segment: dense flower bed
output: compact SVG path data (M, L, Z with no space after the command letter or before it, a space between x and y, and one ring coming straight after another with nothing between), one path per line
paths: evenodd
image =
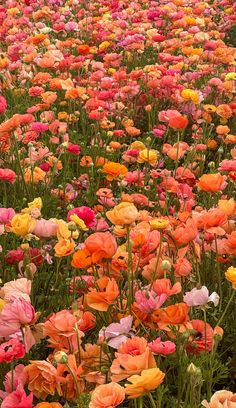
M236 86L236 53L235 44L236 4L233 0L210 1L162 0L5 0L0 5L0 307L0 399L2 408L67 408L71 407L108 408L119 407L142 408L235 408L236 355L235 351L236 231Z

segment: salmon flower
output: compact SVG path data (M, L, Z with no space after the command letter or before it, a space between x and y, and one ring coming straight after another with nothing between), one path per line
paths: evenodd
M110 305L114 304L116 300L119 295L119 289L114 279L109 279L108 277L104 276L96 281L96 286L98 290L91 288L89 289L89 293L85 296L86 300L88 306L96 310L101 311L107 311Z
M180 225L173 231L172 236L178 246L183 245L187 245L188 243L196 238L198 234L198 230L196 224L193 220L189 218L185 224Z
M152 368L150 369L142 370L141 375L134 375L130 377L127 379L131 384L126 383L125 386L125 392L128 396L129 399L134 398L138 398L146 393L147 393L154 390L164 381L165 375L159 368Z
M108 259L112 258L115 254L117 249L117 244L115 239L111 233L109 232L97 232L95 233L90 235L84 242L85 248L89 253L90 251L92 262L94 263L102 261L104 259Z
M35 397L45 399L49 395L54 395L57 388L57 390L60 395L60 389L57 382L57 370L52 364L47 361L43 360L39 361L35 360L30 362L30 364L25 367L25 371L27 375L27 379L26 381L28 385L28 389L34 393Z
M111 382L111 383L99 385L92 393L89 408L114 408L121 404L124 401L125 397L125 392L123 387L118 384L114 382Z

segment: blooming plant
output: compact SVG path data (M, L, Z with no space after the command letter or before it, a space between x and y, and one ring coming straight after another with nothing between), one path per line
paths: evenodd
M0 405L4 408L173 408L236 408L235 384L236 360L235 355L236 227L236 53L234 37L236 16L236 3L232 0L171 0L7 0L0 3L0 366Z

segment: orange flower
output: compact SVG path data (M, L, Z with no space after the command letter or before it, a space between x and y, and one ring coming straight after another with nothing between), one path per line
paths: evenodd
M68 360L67 365L59 363L57 366L58 383L59 381L61 385L61 391L60 395L63 395L64 398L68 400L72 400L76 399L77 395L77 391L75 382L74 378L76 378L79 390L81 393L83 390L83 384L81 380L81 375L83 372L82 364L81 363L78 367L77 365L76 358L74 354L70 354L69 356L68 354ZM72 370L73 375L68 371L68 367L69 365L71 372Z
M27 376L28 389L33 392L33 393L37 398L41 398L45 400L48 395L54 395L56 389L60 395L60 388L57 383L57 371L55 367L49 362L44 360L40 361L34 360L36 361L30 361L30 364L25 367L25 371Z
M27 169L24 174L24 178L27 184L32 182L33 184L37 184L40 182L44 182L46 178L46 172L44 172L41 168L37 167L36 166L33 170L33 173L32 170L29 168Z
M210 209L208 212L204 212L201 216L197 218L197 223L198 229L201 229L206 231L212 234L222 235L226 234L225 233L224 229L220 226L224 226L227 222L227 217L225 213L225 212L220 209L216 208L212 208L214 209Z
M113 279L114 278L110 279L109 278L105 276L101 278L99 278L96 282L96 286L99 290L100 291L96 291L96 289L92 288L88 289L91 291L85 296L87 304L87 305L92 308L101 311L107 311L110 305L112 305L116 300L119 294L119 290L115 280Z
M187 329L193 328L189 322L189 318L188 314L189 308L185 303L178 303L173 305L167 306L166 308L155 311L152 315L153 321L157 323L160 330L164 330L168 332L172 332L171 326L175 326L176 330L183 333Z
M115 239L111 233L109 232L97 232L95 233L90 235L84 242L86 250L91 253L91 258L93 263L96 263L101 261L104 259L108 259L113 257L113 256L116 252L117 248L117 244Z
M82 55L86 55L90 53L90 46L86 44L82 44L77 47L77 52Z
M226 186L226 180L225 182L226 177L221 175L220 173L216 173L214 174L203 174L199 179L198 183L198 187L202 190L206 192L217 192L223 190Z
M91 157L92 156L83 156L80 161L80 166L83 167L92 167L93 165L93 161Z
M220 117L225 119L229 119L233 114L232 110L229 105L225 104L222 104L217 107L216 112Z
M72 257L71 265L75 268L81 268L81 269L90 267L92 265L92 261L91 254L87 249L80 249L73 254L73 259Z
M236 231L233 231L228 237L225 243L224 247L227 253L230 254L235 255L236 257Z
M189 122L187 118L183 116L175 116L171 118L170 118L169 122L169 126L173 129L177 129L176 130L180 129L184 129L188 126L188 122Z
M89 405L89 408L112 408L116 407L122 403L124 401L125 397L125 392L123 387L116 383L112 382L110 382L112 383L99 385L93 392L91 397L91 401Z
M127 394L129 399L133 398L137 398L148 392L155 390L163 381L165 377L165 374L158 368L152 368L150 369L142 370L141 375L134 375L127 379L131 384L125 384L126 390L125 388L125 393Z
M64 257L69 255L73 253L74 251L75 246L75 242L73 240L65 239L60 239L54 248L56 257Z
M142 337L134 337L129 339L119 347L117 352L115 354L115 358L112 363L110 370L111 370L111 375L112 381L118 382L132 375L136 374L140 374L142 370L156 367L156 363L153 355L151 351L148 347L146 339Z
M138 211L134 204L129 202L122 202L106 213L107 218L114 224L117 225L127 225L131 224L138 219Z
M106 174L106 178L108 181L112 181L117 179L121 177L126 175L128 171L126 167L123 165L119 163L108 161L110 162L105 163L102 169L102 172Z

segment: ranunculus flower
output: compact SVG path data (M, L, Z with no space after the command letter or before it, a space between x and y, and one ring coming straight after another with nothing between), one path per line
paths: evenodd
M35 311L33 307L30 303L20 297L19 299L14 299L14 301L6 304L3 309L0 315L0 337L5 337L15 333L15 332L19 330L22 325L26 325L32 323L35 317Z
M123 387L118 384L114 382L111 382L111 383L99 385L92 393L91 400L89 406L89 408L114 408L121 404L124 401L125 397L125 391Z
M40 238L48 238L57 235L58 225L54 222L51 220L47 220L42 218L39 220L37 220L35 225L32 231L32 233Z
M203 306L207 304L209 302L213 302L214 306L217 306L219 302L219 295L215 292L213 292L209 297L209 291L206 286L202 286L201 289L193 288L190 292L186 292L183 298L184 302L189 306Z
M5 224L9 223L9 221L13 218L15 214L15 210L12 208L0 208L0 224Z
M27 301L28 302L30 302L30 296L32 281L25 278L20 278L15 280L7 282L4 284L0 291L5 300L9 301L10 300L14 299L21 298Z
M134 204L129 202L122 202L106 213L107 218L114 224L117 225L129 225L136 221L138 217L138 211Z
M96 224L96 219L94 211L90 208L85 206L81 206L81 207L74 208L69 211L67 216L67 220L70 221L70 216L74 214L75 214L81 219L82 219L87 227L90 228L94 227Z
M131 316L121 318L120 323L113 323L109 325L109 326L105 328L100 330L99 334L99 338L100 338L102 342L104 338L105 339L110 347L117 349L120 345L128 339L128 336L132 336L133 334L132 330L133 317Z
M6 396L3 401L1 405L1 408L32 408L33 398L33 394L32 392L27 396L22 386L23 385L18 385L17 389Z
M155 390L163 381L165 377L165 374L158 368L152 368L150 369L142 370L141 375L134 375L130 377L127 379L131 384L126 383L125 386L125 392L128 396L129 399L133 398L137 398L143 395L148 392Z
M225 390L221 390L216 392L215 392L211 398L210 402L208 403L206 400L202 401L202 406L204 406L206 408L236 408L236 392L234 395L231 391Z
M167 355L174 353L176 350L176 346L174 342L170 341L161 341L161 337L158 337L157 339L149 343L148 342L148 346L154 354L158 354L166 356Z
M164 303L168 297L167 294L162 293L159 297L154 291L143 290L145 291L138 290L135 294L135 298L137 306L142 312L147 313L151 313L155 310L159 309Z
M0 180L5 181L12 183L14 183L14 182L16 178L16 174L13 170L5 168L6 169L0 169Z
M117 249L117 244L115 239L113 235L109 232L97 232L92 234L86 239L84 243L85 245L85 249L89 251L91 255L92 261L94 263L102 261L104 259L108 259L112 258L115 254Z
M25 354L25 349L23 344L17 339L10 339L9 341L5 342L0 345L0 363L4 362L8 363L14 360L15 359L23 358Z
M33 392L33 394L37 397L45 400L48 395L54 395L56 388L59 390L57 369L49 362L44 360L40 361L35 360L25 367L25 371L27 375L27 379L26 381L28 385L28 389Z

